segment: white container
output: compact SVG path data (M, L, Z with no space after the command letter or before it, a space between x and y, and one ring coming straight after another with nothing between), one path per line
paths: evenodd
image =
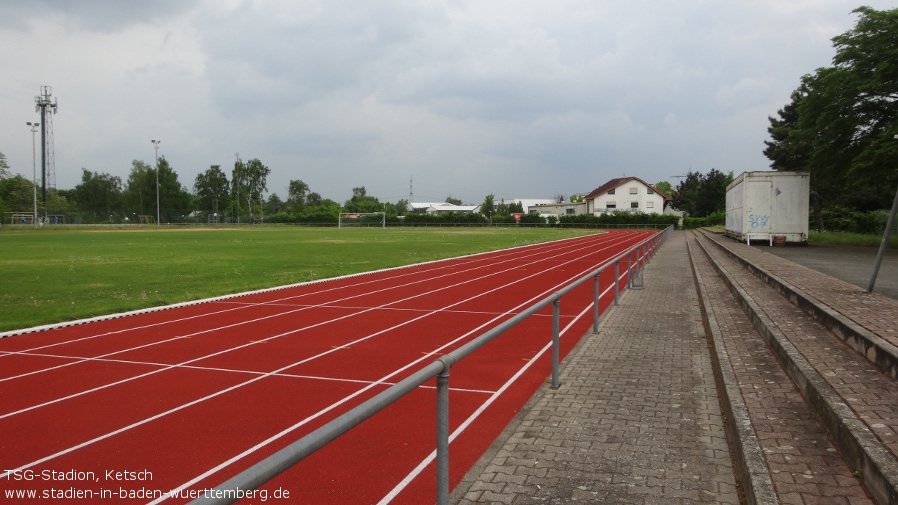
M799 172L756 171L742 173L727 187L726 200L726 235L741 241L763 240L773 245L774 241L807 244L809 211L809 173Z

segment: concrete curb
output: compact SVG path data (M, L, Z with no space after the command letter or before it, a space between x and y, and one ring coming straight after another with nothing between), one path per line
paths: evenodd
M849 465L853 467L876 502L882 505L898 505L898 460L880 442L864 423L857 418L853 411L805 359L758 306L749 294L740 287L721 266L712 261L721 277L751 320L754 327L764 338L779 362L837 444ZM707 253L702 244L698 242L699 246Z
M853 349L894 379L898 379L898 348L860 326L815 298L751 262L746 258L728 248L702 231L716 246L742 264L757 277L772 287L793 304L812 316L816 321L835 334Z
M701 274L695 263L692 247L687 240L687 245L705 328L710 335L711 355L721 397L721 407L730 421L726 426L728 435L734 444L747 502L751 505L762 504L779 504L767 463L740 392L715 316L710 309Z

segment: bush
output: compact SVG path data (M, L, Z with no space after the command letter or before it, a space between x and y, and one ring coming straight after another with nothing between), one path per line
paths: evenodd
M882 210L861 212L841 207L829 207L822 209L822 213L825 229L829 231L835 231L866 234L881 234L887 224L888 218L888 211ZM809 215L809 222L812 229L816 226L813 220L813 216Z
M557 220L561 226L574 227L613 227L636 226L645 226L664 227L677 224L678 220L676 216L619 211L620 212L607 213L597 216L590 214L568 215L562 216Z

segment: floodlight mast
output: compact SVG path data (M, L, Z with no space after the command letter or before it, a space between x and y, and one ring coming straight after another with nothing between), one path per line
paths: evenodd
M35 97L35 110L40 112L41 118L41 122L35 124L40 126L41 130L42 146L42 202L46 205L46 180L48 171L47 156L47 149L48 145L47 138L47 130L48 112L56 114L58 107L54 98L51 102L52 88L49 86L41 86L41 94Z
M159 185L159 172L158 151L159 145L161 142L161 140L151 140L151 143L153 143L155 148L156 180L156 189L157 211L156 224L159 225L161 224L160 215L160 208Z
M34 226L37 226L37 193L36 170L36 159L35 138L35 134L40 123L25 122L29 126L32 134L33 162L33 222Z

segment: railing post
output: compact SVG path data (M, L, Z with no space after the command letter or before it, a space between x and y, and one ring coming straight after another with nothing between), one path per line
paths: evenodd
M600 311L600 273L595 274L594 287L594 297L593 320L593 334L598 333L598 327Z
M614 306L618 306L619 282L619 266L620 262L619 260L615 262L614 279L614 303L613 301Z
M437 437L436 444L437 454L436 458L437 474L437 505L449 505L449 379L449 363L444 362L444 370L436 376L437 392Z
M553 302L552 335L552 389L558 389L560 385L559 380L559 369L560 345L559 341L560 337L559 331L560 325L560 295Z
M632 269L631 262L632 250L627 252L627 287L628 289L632 287Z

